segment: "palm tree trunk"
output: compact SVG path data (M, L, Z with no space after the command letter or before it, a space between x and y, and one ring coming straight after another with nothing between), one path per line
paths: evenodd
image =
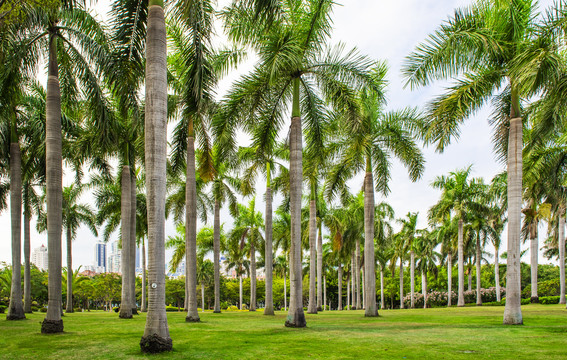
M143 352L155 353L172 350L172 342L169 333L165 308L165 203L166 190L167 104L167 52L165 20L162 0L149 0L147 27L146 56L146 90L145 135L145 150L148 226L149 264L149 303L145 329L140 345Z
M356 283L356 268L355 261L356 263L355 256L355 250L353 250L351 258L351 266L350 271L351 277L351 290L350 288L351 294L351 310L355 310L356 308L356 293L355 289Z
M284 311L287 311L287 292L286 275L286 271L284 270L284 303Z
M458 225L458 301L457 306L462 307L465 305L464 294L464 265L463 232L463 220L459 218Z
M214 276L214 313L221 313L220 304L220 202L216 198L214 206L214 215L213 238Z
M374 208L375 204L374 199L374 180L372 176L372 169L367 168L364 180L364 271L364 284L365 288L364 295L364 316L378 316L378 309L376 306L376 269L375 265L376 261L374 253ZM369 159L366 167L370 166Z
M410 262L411 260L410 269L410 288L411 286L410 293L410 304L412 309L415 308L415 254L413 250L410 250Z
M323 310L325 309L321 307L322 303L322 285L321 281L323 276L323 262L322 239L322 226L320 223L318 228L317 249L317 311Z
M201 282L201 289L202 305L202 312L206 311L205 310L205 306L204 308L205 302L205 290L203 282Z
M273 255L272 238L273 234L272 225L272 191L270 185L270 170L269 165L267 165L268 179L265 201L266 201L265 226L265 302L264 315L274 315L273 298Z
M404 294L403 286L404 282L403 275L403 260L400 256L400 281L399 279L400 285L400 292L399 290L400 298L400 309L404 309L404 304L403 300Z
M381 296L381 309L385 309L384 298L384 275L382 267L380 270L380 278L381 290L380 288Z
M499 271L499 248L495 246L495 276L496 294L496 298L499 303L501 300L500 280Z
M481 307L482 303L481 290L481 249L480 234L477 234L476 245L476 254L475 258L476 262L476 292L477 298L476 305Z
M469 257L468 260L467 272L468 286L468 291L471 292L472 290L472 265L471 257Z
M239 301L240 306L240 310L243 310L243 283L242 274L240 274L239 277L239 297L240 303ZM285 292L285 289L284 290Z
M560 208L559 215L559 228L558 235L559 257L560 279L560 293L559 304L566 304L565 271L565 208Z
M354 284L355 288L355 292L353 294L356 298L356 308L359 309L361 308L360 283L361 276L360 265L360 243L357 239L355 249L356 253L355 258L355 279L356 279Z
M31 304L31 275L30 252L30 212L24 210L24 259L25 263L24 276L24 313L32 313Z
M72 282L73 278L72 257L72 239L71 228L67 227L66 231L67 251L67 285L66 308L66 313L73 313L73 291Z
M146 236L142 237L142 297L141 312L147 312L147 296L146 291L147 287L146 272L146 256L145 241L145 237Z
M290 134L290 203L291 225L290 272L290 280L291 284L290 293L290 305L288 315L285 324L288 327L306 327L306 322L303 310L302 281L301 246L301 216L302 178L302 127L300 114L299 97L299 78L295 78L293 85L293 97L292 116Z
M347 298L346 300L347 310L351 309L350 294L350 274L347 274L347 279L346 288Z
M255 239L251 239L250 250L250 271L251 275L250 284L250 306L249 311L256 311L256 265L255 248L253 243Z
M61 99L58 75L57 46L57 35L50 33L49 45L48 82L46 94L46 191L48 242L48 310L41 329L41 333L54 333L63 332L63 320L61 319L62 297L61 270L62 202L62 151L61 128Z
M535 236L531 239L530 244L531 269L531 303L539 303L538 290L538 241L537 222L535 228Z
M365 294L366 289L365 278L365 269L363 265L362 267L362 309L365 309Z
M452 254L453 253L449 252L447 262L448 290L448 305L447 305L449 308L452 304Z
M422 290L424 301L424 309L428 308L427 307L427 276L426 272L422 272Z
M25 319L24 310L22 300L21 271L21 224L22 202L22 187L21 156L14 122L12 125L12 134L16 134L12 140L10 147L10 203L11 217L12 275L10 301L8 312L6 320L14 320Z
M312 190L312 199L310 200L309 211L309 242L310 258L309 281L309 293L308 314L317 314L316 286L316 256L317 256L315 244L316 244L317 229L316 214L316 201L313 197L314 195Z
M186 263L186 275L187 309L186 322L199 322L200 318L198 313L197 296L196 294L197 282L196 225L197 221L196 198L196 168L195 159L194 136L193 121L191 117L189 121L187 148L186 175L186 204L185 219L186 225L185 229L186 249L185 259Z
M338 269L338 305L337 309L340 311L344 310L343 309L342 302L342 283L343 271L342 264L339 260Z
M130 226L131 227L130 234L131 239L130 240L130 289L132 310L132 314L138 314L136 300L136 261L138 249L136 242L136 219L137 201L136 196L137 192L136 185L135 166L133 162L131 166L130 179L131 183L130 190L131 199Z
M327 293L326 280L326 276L324 276L323 279L323 294L324 301L323 306L323 310L327 310L326 305L327 307Z
M510 121L510 125L508 147L508 243L507 260L506 293L506 302L503 320L503 324L523 324L521 311L520 264L520 243L522 191L522 119L519 117L513 117ZM516 92L512 88L512 96Z
M124 165L122 168L121 185L121 239L122 243L121 258L122 281L121 296L121 303L119 317L122 318L128 319L132 318L132 303L130 281L131 274L130 270L131 256L131 227L130 223L131 219L131 212L132 208L131 203L131 178L129 165Z

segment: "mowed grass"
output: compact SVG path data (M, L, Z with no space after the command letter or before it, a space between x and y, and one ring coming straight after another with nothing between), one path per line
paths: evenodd
M28 319L21 321L0 320L0 359L136 359L140 358L187 359L273 359L289 358L344 359L567 359L567 311L564 305L528 305L522 307L525 326L502 326L503 307L479 307L400 310L381 311L379 318L364 318L362 311L323 312L316 315L306 315L308 327L303 329L284 328L286 313L279 312L274 316L264 316L261 310L255 313L245 312L201 313L202 323L184 323L185 313L167 313L174 351L159 355L145 355L140 352L139 341L144 329L145 313L128 320L119 319L116 313L97 312L68 314L64 316L65 333L53 335L41 335L40 324L45 314L40 313L28 314Z

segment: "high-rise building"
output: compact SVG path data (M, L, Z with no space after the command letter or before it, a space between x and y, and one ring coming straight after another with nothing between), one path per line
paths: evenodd
M102 242L97 242L95 245L95 255L94 268L96 272L101 273L106 272L107 266L107 264L106 243Z
M107 268L108 272L115 273L121 273L121 249L118 248L118 241L116 241L111 244L111 252L108 258Z
M35 248L32 254L31 261L34 264L41 270L45 270L44 271L48 269L48 258L47 247L45 247L42 243L41 247Z
M140 273L142 272L141 267L141 259L140 257L141 249L137 247L135 249L135 271L136 273Z

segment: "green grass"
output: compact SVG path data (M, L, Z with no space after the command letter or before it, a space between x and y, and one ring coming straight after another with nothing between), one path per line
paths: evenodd
M122 320L114 313L95 312L69 314L64 317L65 333L54 335L40 335L40 323L45 313L28 314L28 319L21 321L0 321L0 359L134 359L138 358L189 359L231 359L304 358L327 359L363 358L382 359L565 359L567 352L567 312L564 305L528 305L522 307L525 326L505 326L501 324L504 307L475 307L380 311L380 318L363 318L363 311L324 312L317 315L307 315L307 329L288 329L283 326L286 314L280 311L273 317L263 316L261 310L255 313L241 312L201 313L202 323L184 323L185 313L168 313L169 326L174 348L173 352L160 355L143 355L139 348L139 341L144 329L145 315L136 316L131 320Z

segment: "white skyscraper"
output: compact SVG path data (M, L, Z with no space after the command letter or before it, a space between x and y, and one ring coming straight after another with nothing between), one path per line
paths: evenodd
M97 242L95 245L95 253L94 270L98 273L102 273L106 272L107 268L106 243L102 242Z
M121 249L118 248L118 241L116 241L111 244L111 252L108 258L107 268L108 272L115 273L121 273Z
M31 263L35 264L40 270L42 270L46 271L48 268L48 258L47 247L45 247L42 243L41 247L36 248L33 252L31 258Z

